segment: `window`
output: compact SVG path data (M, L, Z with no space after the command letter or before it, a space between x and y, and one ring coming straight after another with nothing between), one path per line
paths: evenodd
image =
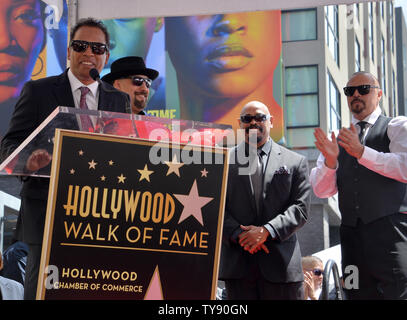
M385 4L382 0L382 2L379 2L380 12L381 18L384 19L385 17Z
M355 72L361 71L361 58L360 45L358 40L356 36L355 39Z
M317 24L316 9L308 9L306 10L282 11L282 41L286 42L289 41L316 40L317 38Z
M373 3L369 3L368 8L368 14L369 32L369 54L372 61L374 61L374 46L373 35L374 31L373 18Z
M328 71L328 80L327 87L329 111L330 126L330 130L332 131L339 130L341 127L341 112L340 97L340 93L332 77Z
M386 93L386 56L385 58L386 52L385 41L382 35L381 44L381 86L384 93L385 95Z
M359 3L355 3L354 6L354 19L359 22L360 22L360 5Z
M339 39L338 16L338 6L337 5L333 6L326 6L325 9L326 31L326 42L328 47L331 52L334 59L339 67Z
M285 93L286 119L287 128L319 126L318 91L318 70L317 66L300 66L298 67L286 67L285 72Z
M395 38L394 31L394 20L393 16L394 14L393 3L391 2L389 2L389 11L390 9L389 18L389 22L390 40L391 52L394 53L394 36Z

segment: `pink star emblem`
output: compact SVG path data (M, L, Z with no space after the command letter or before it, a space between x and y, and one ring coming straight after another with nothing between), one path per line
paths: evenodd
M180 201L184 207L182 212L178 223L180 223L191 215L195 217L202 226L205 224L203 224L202 213L201 208L214 199L209 197L200 197L198 193L197 183L195 179L194 182L190 190L189 195L174 194L178 201Z

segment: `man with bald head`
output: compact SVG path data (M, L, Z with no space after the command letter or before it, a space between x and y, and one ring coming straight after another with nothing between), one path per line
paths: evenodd
M219 278L225 281L227 299L263 300L302 299L304 294L300 247L295 232L304 225L308 217L311 187L308 181L308 168L307 161L304 157L277 144L269 137L273 119L267 106L257 101L251 101L244 106L238 121L240 127L245 133L245 141L232 149L228 180ZM239 163L241 153L249 157L249 163ZM253 166L251 170L243 170L249 167Z
M338 193L340 210L342 218L340 230L342 255L342 266L344 274L346 295L350 299L407 299L407 118L403 116L392 118L382 115L379 103L382 97L382 91L377 80L372 74L365 72L357 72L351 76L344 90L352 116L350 128L342 128L337 137L332 132L329 140L320 128L315 129L316 147L322 152L311 172L311 181L315 194L321 198L326 198ZM357 267L358 277L351 284L346 282L346 268L351 265Z

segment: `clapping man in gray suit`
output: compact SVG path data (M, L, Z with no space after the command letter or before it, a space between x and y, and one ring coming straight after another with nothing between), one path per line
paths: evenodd
M224 280L228 299L285 299L302 300L304 293L300 246L295 232L304 225L307 219L310 202L310 185L308 181L308 164L304 157L277 144L270 137L270 129L272 125L272 118L266 105L257 101L251 101L243 107L239 121L240 128L245 130L245 141L231 151L231 162L228 179L219 279ZM242 153L249 155L253 150L255 155L251 165L255 162L255 168L248 174L242 174L249 164L238 163Z
M71 29L70 42L68 50L68 57L70 61L70 68L60 75L32 81L26 83L17 102L8 130L1 143L1 155L0 160L6 159L47 117L57 106L81 107L85 105L89 109L119 112L126 113L127 95L115 89L107 83L103 83L103 87L90 76L90 70L94 68L100 72L108 61L109 55L109 36L105 27L100 21L89 18L80 21ZM18 239L28 244L29 250L27 261L24 293L25 299L35 299L42 243L49 183L49 179L45 178L29 177L24 180L21 192L21 206L17 226ZM44 149L33 150L25 165L26 172L34 172L48 166L51 160L51 155Z

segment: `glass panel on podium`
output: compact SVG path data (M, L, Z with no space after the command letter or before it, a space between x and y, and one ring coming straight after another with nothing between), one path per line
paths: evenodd
M36 150L43 149L52 155L55 129L58 128L107 134L152 140L163 141L171 141L175 143L188 143L210 147L221 144L223 139L232 132L232 126L212 123L206 123L187 120L178 120L104 111L96 110L84 110L68 107L57 107L42 123L42 124L27 137L20 146L11 153L9 157L0 164L0 175L7 175L49 177L50 175L51 164L35 172L30 172L26 170L25 164L32 153ZM83 116L89 116L93 124L93 128L86 130L82 130L82 122Z

